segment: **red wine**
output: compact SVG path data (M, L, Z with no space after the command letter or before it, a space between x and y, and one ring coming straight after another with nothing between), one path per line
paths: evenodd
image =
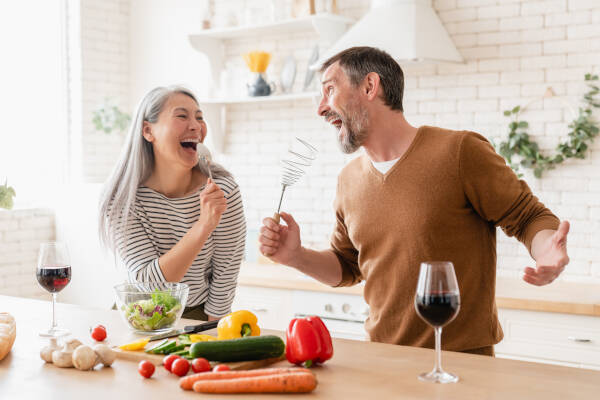
M460 306L460 299L458 295L454 293L433 293L423 296L417 295L415 301L416 305L416 309L419 315L432 326L443 326L452 320L458 313Z
M37 269L36 276L39 284L47 291L53 293L59 292L70 282L71 276L71 266L61 265L55 266L44 266Z

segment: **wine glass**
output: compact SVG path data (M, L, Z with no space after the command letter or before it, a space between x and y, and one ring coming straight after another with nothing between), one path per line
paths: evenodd
M446 383L453 383L458 381L458 377L442 370L441 361L441 339L442 327L452 321L459 312L460 304L460 295L453 264L449 262L423 262L420 267L420 271L415 299L415 308L421 318L435 329L435 346L436 356L434 369L430 372L419 375L420 380L429 382Z
M37 280L40 286L52 294L52 324L50 329L40 332L40 336L47 337L59 337L67 335L70 333L67 329L59 328L57 325L55 315L55 306L57 293L63 289L71 281L71 269L68 249L65 243L59 242L47 242L41 244L40 249L36 274Z

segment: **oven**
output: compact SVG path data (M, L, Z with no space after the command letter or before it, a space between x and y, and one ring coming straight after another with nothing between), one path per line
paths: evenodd
M293 294L292 304L295 317L303 317L311 315L315 315L320 317L328 328L332 337L356 340L369 340L368 336L364 329L364 323L369 313L369 308L361 295L353 295L319 292L295 290Z

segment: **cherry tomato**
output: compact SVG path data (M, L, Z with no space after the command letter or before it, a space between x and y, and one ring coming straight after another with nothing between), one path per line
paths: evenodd
M220 365L216 365L213 369L214 372L223 371L230 371L230 368L225 364L218 364Z
M179 358L173 362L171 369L171 372L181 377L187 374L190 368L190 364L187 360L183 358Z
M192 365L191 366L194 373L206 372L211 370L211 367L209 361L204 358L197 358L192 361Z
M150 378L153 374L155 371L155 365L150 362L146 360L142 360L138 365L138 372L145 378Z
M178 355L171 354L163 358L163 364L166 370L170 372L172 371L172 366L175 360L182 358Z
M102 325L98 325L91 330L91 335L93 339L99 342L103 341L107 336L106 328Z

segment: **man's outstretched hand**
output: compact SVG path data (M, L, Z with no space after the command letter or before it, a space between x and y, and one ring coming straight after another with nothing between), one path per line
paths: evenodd
M542 286L550 283L556 279L562 272L569 261L567 253L567 236L569 231L570 225L568 221L562 221L557 230L550 234L544 235L545 230L539 233L545 236L538 238L534 238L535 244L535 248L532 252L536 259L536 268L526 267L524 271L523 280L533 285Z

